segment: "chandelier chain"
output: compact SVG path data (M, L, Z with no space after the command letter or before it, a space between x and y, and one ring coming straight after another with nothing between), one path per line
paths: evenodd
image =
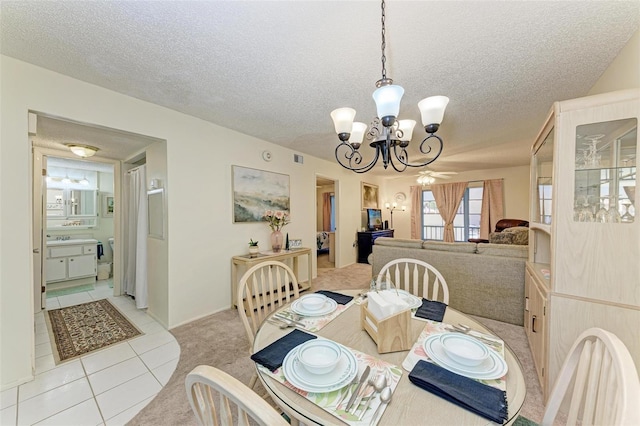
M382 70L382 80L386 80L386 59L385 50L386 46L385 31L385 2L386 1L382 0L381 5L381 36L382 40L381 44L381 48L382 56L381 54Z

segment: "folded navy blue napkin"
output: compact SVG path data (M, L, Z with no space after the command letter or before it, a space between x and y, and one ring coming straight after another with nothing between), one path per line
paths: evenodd
M444 302L434 301L428 300L423 298L423 303L417 310L415 314L416 317L427 319L439 322L442 322L447 306Z
M348 303L352 300L353 300L353 296L349 296L334 292L325 290L321 290L316 292L316 293L321 294L332 299L338 303L344 305Z
M281 366L287 354L295 347L309 340L318 338L318 337L300 330L296 329L272 343L266 347L252 355L251 358L254 362L261 364L273 372Z
M487 385L475 380L451 372L435 364L420 359L409 375L409 380L417 386L443 398L459 406L497 423L502 424L508 419L508 413L506 395L504 391Z

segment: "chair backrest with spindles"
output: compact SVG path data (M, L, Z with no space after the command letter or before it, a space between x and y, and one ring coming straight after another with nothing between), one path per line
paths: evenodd
M585 331L577 338L564 362L549 398L541 425L553 425L561 412L563 421L566 414L566 425L640 425L640 383L635 365L629 351L621 340L611 332L598 328L592 328ZM569 385L573 386L569 392Z
M293 272L289 266L281 262L275 261L266 261L253 266L247 270L240 280L238 287L237 302L237 307L251 345L253 344L255 333L262 322L270 313L295 299L299 298L298 282Z
M193 369L186 377L185 384L188 398L199 425L239 425L246 426L250 424L249 418L259 425L270 426L289 426L282 416L260 396L237 379L220 370L210 366L200 365ZM216 407L216 393L219 397Z
M420 260L407 258L401 258L390 261L382 267L376 281L378 283L385 281L390 282L397 288L402 289L416 296L431 300L437 300L447 304L449 303L449 293L447 284L441 273L429 263Z

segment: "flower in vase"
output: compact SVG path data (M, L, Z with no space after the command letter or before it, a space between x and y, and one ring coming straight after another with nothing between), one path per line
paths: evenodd
M283 211L279 211L267 210L264 215L264 220L268 222L268 224L272 231L279 231L286 225L290 222L290 218L288 213Z

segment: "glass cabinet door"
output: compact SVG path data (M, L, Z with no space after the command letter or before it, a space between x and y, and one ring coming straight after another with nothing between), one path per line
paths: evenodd
M554 132L552 128L534 155L534 166L537 204L536 202L534 219L538 223L550 225L552 220L552 195L553 173Z
M576 127L574 203L574 221L581 222L612 223L632 223L635 219L636 162L637 132L637 118L627 119L581 125Z

